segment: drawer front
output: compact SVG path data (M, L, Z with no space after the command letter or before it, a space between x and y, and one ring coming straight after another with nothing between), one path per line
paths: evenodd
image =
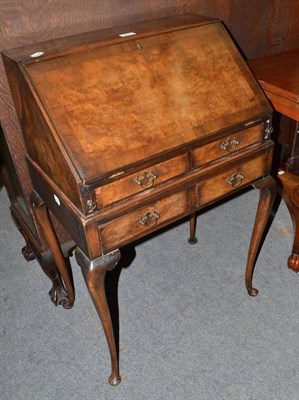
M96 189L96 196L99 209L100 208L108 205L130 196L131 195L141 192L182 174L186 172L188 167L188 154L184 154L142 170Z
M264 154L229 168L225 169L218 174L212 175L204 179L197 184L197 207L200 207L226 195L238 188L242 187L252 181L261 177L268 172L270 166L269 163L269 154Z
M100 229L100 234L103 246L106 249L110 249L115 246L118 246L127 241L132 241L132 239L144 236L152 230L157 228L167 221L177 217L189 210L189 190L184 190L154 203L148 206L132 212L108 224Z
M215 141L199 148L195 149L192 153L192 167L196 168L204 165L219 158L232 154L237 151L258 142L262 140L264 131L264 123L259 125L255 126L239 132L237 132L226 137Z

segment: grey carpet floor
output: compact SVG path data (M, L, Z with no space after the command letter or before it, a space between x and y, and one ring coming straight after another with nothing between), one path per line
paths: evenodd
M197 400L299 400L299 276L286 268L286 263L292 244L292 230L291 221L284 203L280 206L257 262L254 283L261 291L257 298L249 298L244 287L244 269L258 195L254 190L245 193L200 215L198 219L198 244L194 246L187 245L188 223L184 222L135 245L136 256L130 266L122 270L119 281L120 333L120 365L123 382L117 387L110 387L107 383L110 368L108 352L102 328L86 289L81 273L73 258L72 265L76 290L76 302L73 309L67 310L53 306L46 295L51 285L35 261L27 263L22 256L20 250L24 242L10 218L6 193L3 187L0 191L0 216L1 340L0 400L65 400L69 399L112 400L170 399Z

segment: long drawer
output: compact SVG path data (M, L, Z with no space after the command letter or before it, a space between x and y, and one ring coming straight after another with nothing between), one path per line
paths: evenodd
M102 241L102 245L104 249L110 249L115 246L145 235L151 231L158 228L166 222L177 218L187 212L190 206L189 201L189 190L184 190L162 199L137 210L129 213L100 228L100 234Z

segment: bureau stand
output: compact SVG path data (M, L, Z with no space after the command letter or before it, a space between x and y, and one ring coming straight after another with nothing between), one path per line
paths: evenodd
M43 234L55 260L56 284L50 294L53 302L67 308L72 307L75 299L73 283L66 259L61 250L50 216L50 212L59 220L74 242L76 259L81 268L89 292L102 323L110 351L112 370L109 383L116 386L120 381L118 357L104 284L106 272L112 270L120 260L120 248L190 215L190 242L195 242L195 213L247 187L253 186L261 193L250 244L245 276L246 288L252 297L259 293L252 285L252 277L257 255L276 191L276 185L270 174L272 161L273 143L270 138L272 108L225 29L219 20L193 15L186 15L88 33L5 51L2 56L27 150L26 160L34 188L30 198L36 222Z

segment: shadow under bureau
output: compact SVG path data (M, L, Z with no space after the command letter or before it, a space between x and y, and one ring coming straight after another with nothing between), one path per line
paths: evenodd
M270 139L271 127L271 107L230 37L220 21L194 15L187 15L136 24L83 34L5 51L2 55L27 150L27 161L34 189L30 197L37 225L46 239L53 254L58 280L54 282L50 294L52 301L69 309L75 303L72 279L55 233L48 210L59 219L74 241L76 258L104 328L111 356L112 372L109 381L113 386L120 382L118 356L104 284L106 271L113 269L120 259L119 248L189 215L190 219L190 241L195 243L195 212L248 186L260 189L260 199L255 220L246 269L246 286L249 294L255 296L258 292L252 285L252 275L257 253L275 194L276 186L270 175L273 143Z

